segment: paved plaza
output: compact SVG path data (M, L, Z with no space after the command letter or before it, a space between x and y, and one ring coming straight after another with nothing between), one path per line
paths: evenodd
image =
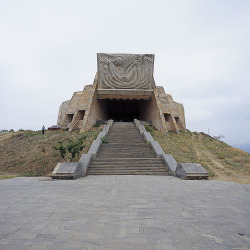
M182 249L186 250L193 249L250 249L250 185L246 185L222 181L200 180L181 180L175 177L163 176L135 176L90 176L76 180L58 180L52 181L48 178L18 178L0 181L0 249L127 249L169 249Z

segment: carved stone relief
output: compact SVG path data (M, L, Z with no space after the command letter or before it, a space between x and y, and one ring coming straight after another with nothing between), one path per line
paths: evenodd
M154 58L154 54L146 54L142 55L134 54L106 54L98 53L98 89L142 89L151 90L153 87L153 76Z

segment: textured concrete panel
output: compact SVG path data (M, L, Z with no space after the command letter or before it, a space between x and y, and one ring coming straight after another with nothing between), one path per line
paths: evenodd
M62 163L58 163L54 170L52 174L52 178L55 179L75 179L79 178L82 174L82 169L78 164L78 162L64 162Z
M146 54L142 55L136 54L106 54L100 53L97 54L98 66L98 89L146 89L151 90L153 85L153 77L154 55L152 54Z
M176 176L180 178L187 179L206 179L208 178L208 174L206 170L202 167L202 165L194 163L178 163L177 165L176 172Z

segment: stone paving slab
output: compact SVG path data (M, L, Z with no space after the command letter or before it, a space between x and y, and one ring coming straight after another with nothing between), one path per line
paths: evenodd
M87 176L87 177L75 180L48 180L48 178L17 178L0 181L0 249L117 249L169 249L198 249L250 249L250 185L246 185L220 181L192 180L181 180L177 178L168 176Z

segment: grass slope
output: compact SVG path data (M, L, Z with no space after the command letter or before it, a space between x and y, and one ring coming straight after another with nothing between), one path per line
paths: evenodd
M182 132L178 135L174 133L169 133L168 136L163 136L159 131L155 131L151 133L155 140L159 142L164 151L168 154L172 154L175 158L177 162L193 162L202 164L209 173L210 178L224 180L232 181L242 183L250 183L250 154L242 150L232 147L221 141L216 140L213 138L203 133L199 133L193 132L188 131L187 133Z
M237 182L242 183L250 183L250 155L246 152L230 146L203 133L189 132L186 133L182 132L178 135L174 133L169 133L168 136L164 136L158 131L152 131L151 133L155 140L159 142L166 154L172 154L178 162L194 162L202 164L206 168L209 173L210 178ZM49 176L58 162L63 162L59 152L52 147L60 141L65 142L69 139L74 139L79 138L83 134L60 131L46 131L44 137L40 131L22 131L14 133L0 133L0 179L9 178L19 176ZM102 126L86 132L87 138L85 141L85 147L80 154L87 152L93 140L95 139L102 128ZM80 155L73 160L78 162Z
M0 179L9 178L19 176L49 176L58 162L63 162L59 152L53 148L60 141L64 143L68 141L68 139L78 139L83 134L63 131L45 131L45 135L41 135L41 131L21 131L14 133L0 133ZM80 155L73 160L78 161L82 153L86 153L88 150L92 142L101 130L103 126L100 126L85 133L87 137L84 143L85 146Z

